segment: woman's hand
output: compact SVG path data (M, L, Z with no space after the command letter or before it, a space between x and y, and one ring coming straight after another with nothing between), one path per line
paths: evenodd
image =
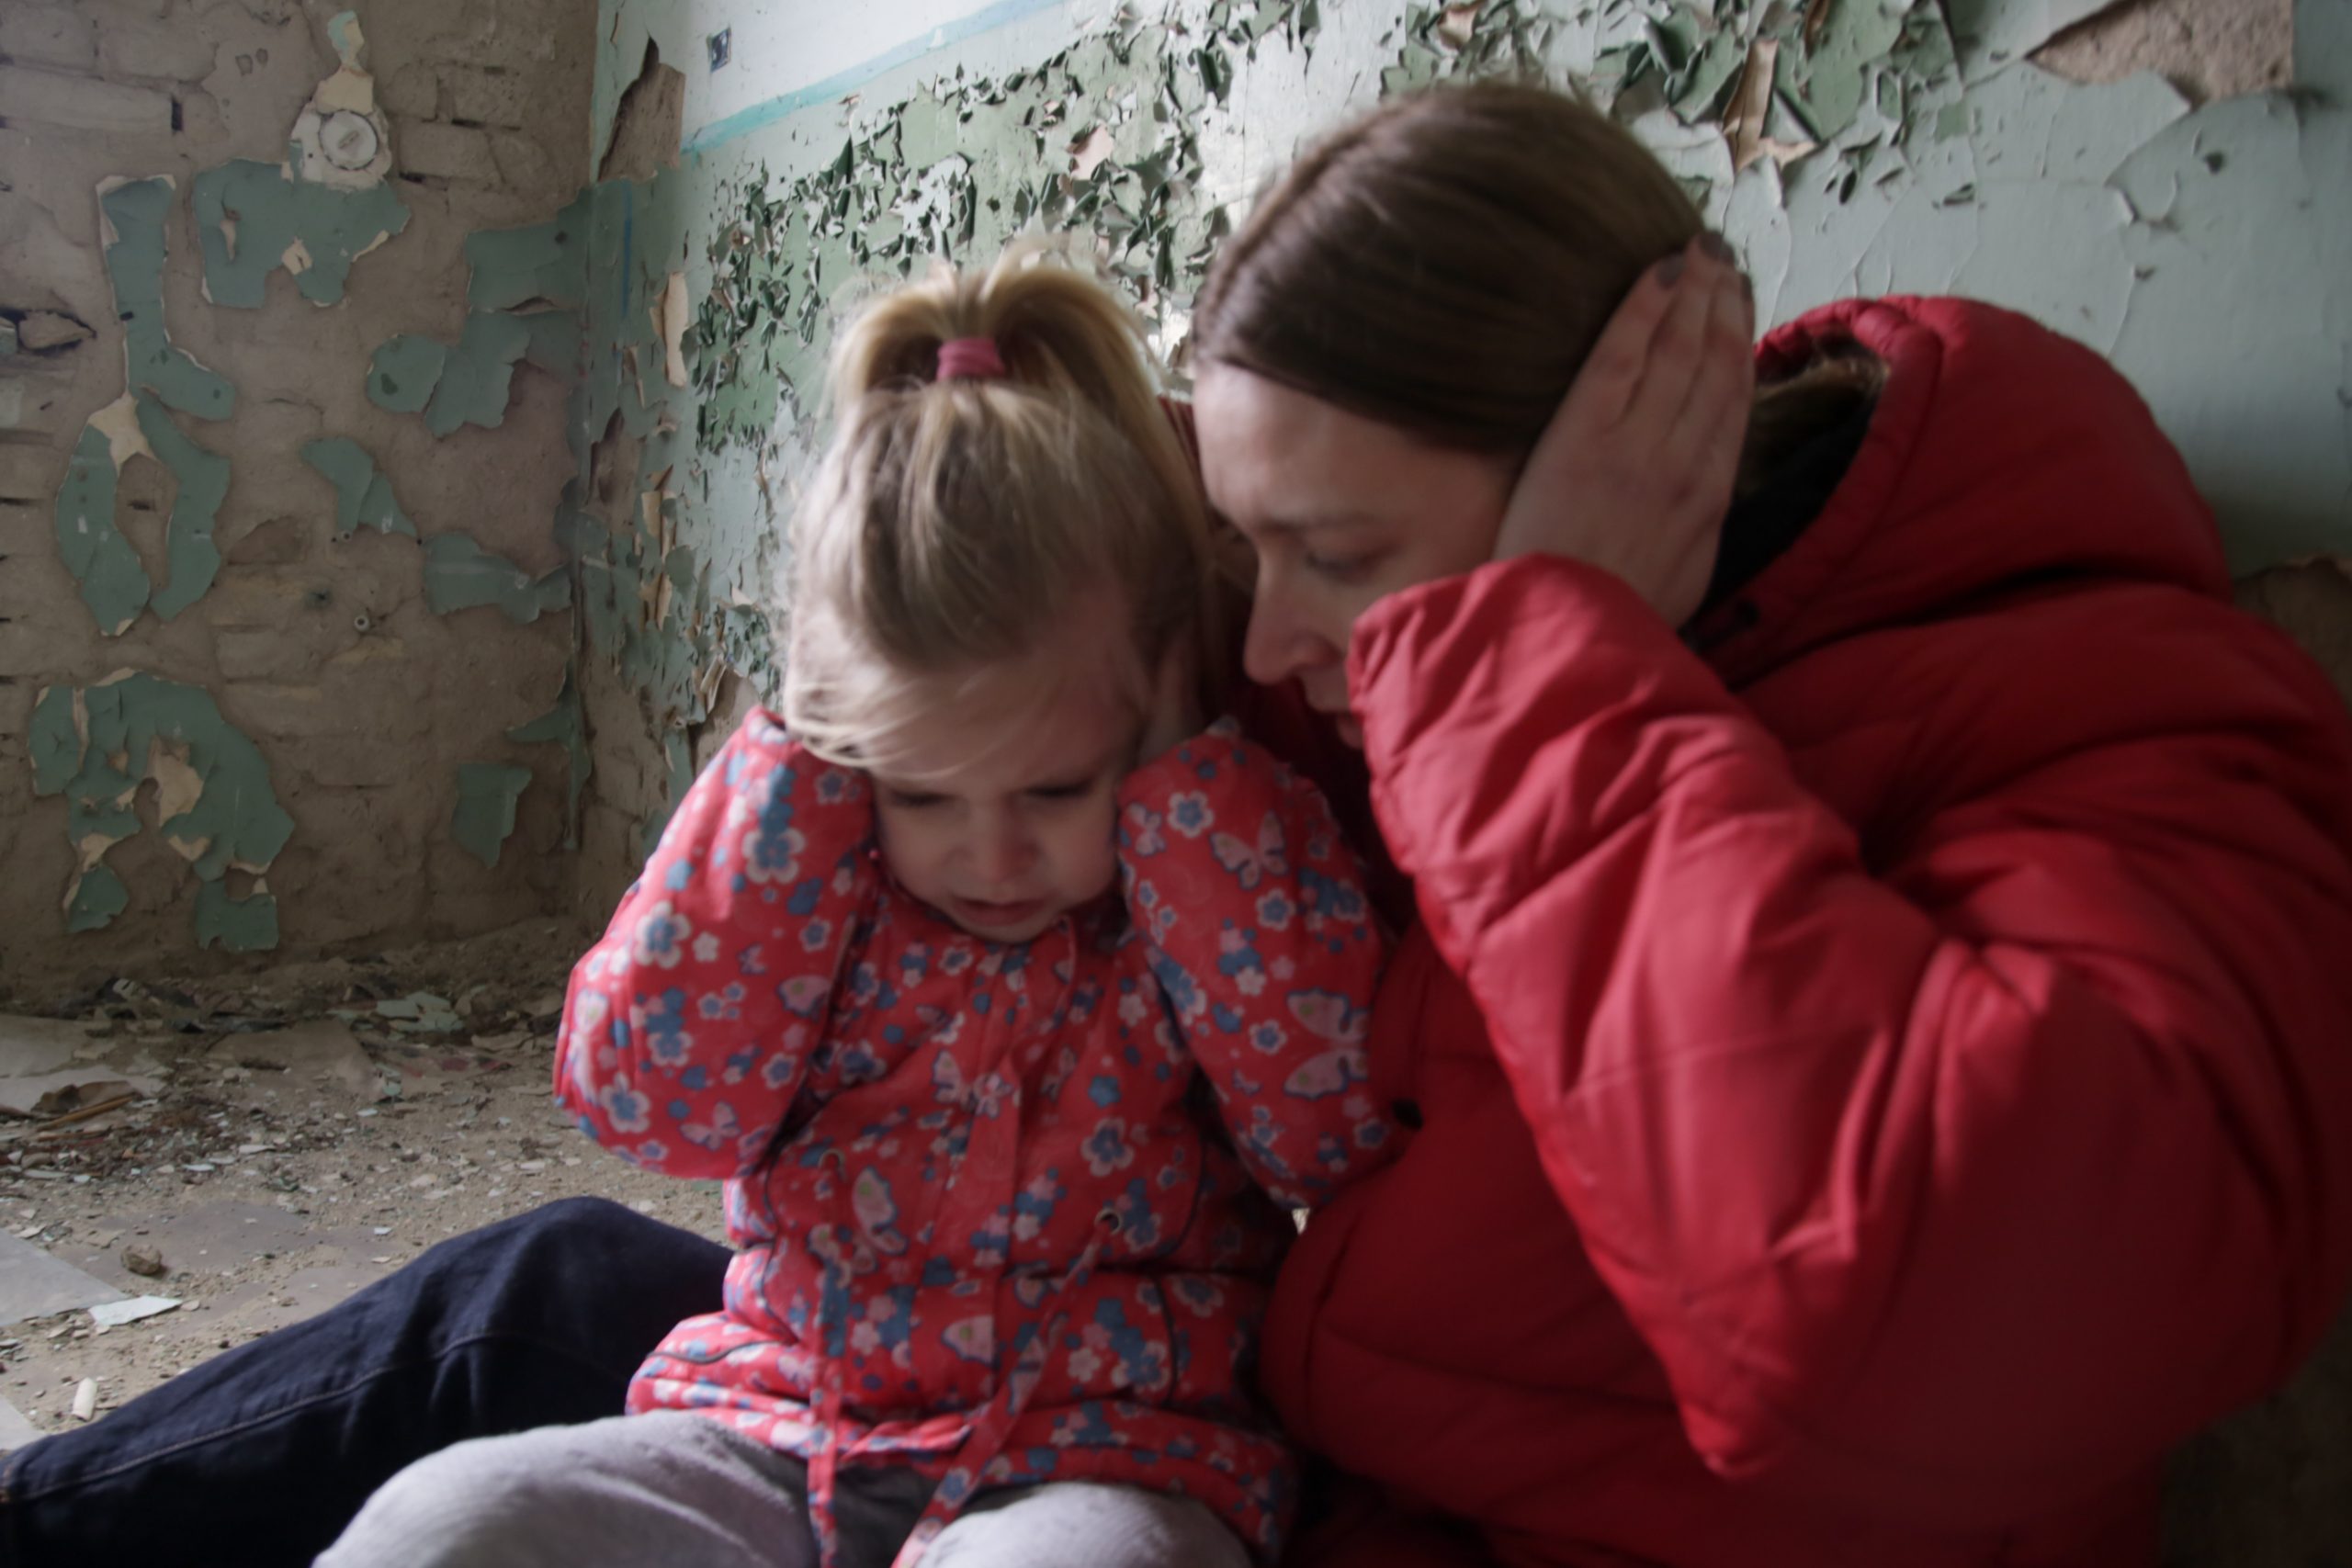
M1669 624L1679 627L1698 611L1712 573L1751 408L1754 386L1752 297L1724 241L1710 232L1644 274L1613 316L1554 419L1533 449L1510 498L1496 544L1496 559L1539 552L1562 555L1611 571L1632 585Z

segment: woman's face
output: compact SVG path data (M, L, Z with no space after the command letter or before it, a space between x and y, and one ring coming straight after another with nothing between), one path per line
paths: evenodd
M1351 412L1245 370L1213 363L1195 385L1194 413L1205 488L1213 506L1253 543L1257 555L1256 585L1244 657L1249 676L1269 685L1296 675L1311 705L1337 716L1342 739L1361 748L1362 728L1350 711L1345 660L1353 624L1369 605L1396 590L1467 571L1489 559L1511 488L1512 469L1507 459L1434 446L1398 428Z

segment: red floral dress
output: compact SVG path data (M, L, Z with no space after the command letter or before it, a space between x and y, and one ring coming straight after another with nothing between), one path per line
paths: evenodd
M1021 944L967 934L892 883L878 856L867 782L806 751L766 713L753 714L694 785L603 939L576 966L557 1054L556 1091L590 1134L635 1164L684 1178L725 1179L732 1260L723 1312L690 1320L670 1334L631 1386L629 1409L699 1409L809 1461L813 1517L831 1556L831 1495L841 1465L911 1466L941 1481L910 1556L980 1487L1077 1479L1130 1483L1199 1498L1271 1562L1288 1517L1295 1461L1250 1386L1256 1339L1271 1278L1294 1233L1285 1207L1311 1207L1385 1158L1392 1129L1367 1089L1363 1041L1382 948L1358 863L1313 786L1224 725L1148 763L1123 784L1118 834L1123 888Z

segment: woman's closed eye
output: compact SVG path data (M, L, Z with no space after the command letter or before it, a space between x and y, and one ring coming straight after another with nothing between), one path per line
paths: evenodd
M1061 802L1083 799L1092 793L1096 781L1088 779L1078 781L1035 786L1024 792L1035 799L1048 802Z
M939 794L885 787L883 800L894 808L908 810L915 810L936 807L944 803L948 797Z
M1359 552L1348 554L1309 551L1301 556L1302 565L1313 574L1335 584L1348 585L1363 581L1381 558L1376 552Z

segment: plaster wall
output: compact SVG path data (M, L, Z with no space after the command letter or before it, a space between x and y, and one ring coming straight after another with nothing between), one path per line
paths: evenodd
M506 738L557 698L573 635L569 607L517 623L492 607L435 612L425 563L435 541L469 542L533 575L562 566L548 522L570 468L564 432L572 373L516 366L496 422L435 435L424 416L390 411L368 394L372 355L402 333L456 341L468 316L468 234L548 218L585 181L593 11L584 0L404 0L345 7L283 0L11 0L0 13L0 991L34 997L113 975L462 934L569 905L562 750ZM385 155L354 193L290 179L289 134L327 82L361 97ZM487 865L454 832L464 765L524 771L514 840ZM488 828L463 835L492 845L512 772L491 776ZM344 515L342 481L356 511L372 475L390 487L366 522ZM102 427L153 452L113 463Z
M673 580L665 614L626 627L590 613L581 682L596 718L584 897L615 887L728 713L772 686L777 540L818 434L814 416L833 323L859 299L938 256L982 261L1015 231L1084 233L1148 315L1181 374L1190 300L1217 237L1306 139L1385 94L1463 72L1537 71L1607 106L1661 152L1747 258L1767 321L1853 293L1962 292L2018 308L2109 354L2145 393L2215 505L2240 572L2342 547L2352 500L2352 235L2340 171L2352 165L2352 0L1827 0L1802 6L1679 0L1493 0L1445 8L1385 0L1182 0L1156 16L1088 0L843 7L767 0L601 0L591 144L600 150L649 59L671 71L682 157L634 189L634 270L592 314L589 375L639 433L597 466L582 582L640 593L650 575ZM675 272L692 306L684 389L628 373L648 310Z

